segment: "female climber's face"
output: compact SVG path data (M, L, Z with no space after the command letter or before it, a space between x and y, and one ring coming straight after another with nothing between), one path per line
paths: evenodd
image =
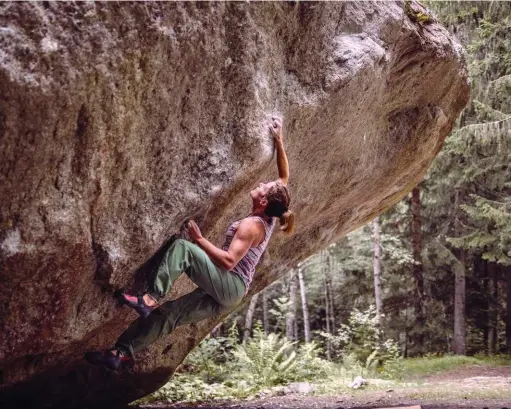
M258 204L264 199L269 190L277 183L274 181L271 182L261 183L254 189L250 192L252 199L255 203L256 204Z

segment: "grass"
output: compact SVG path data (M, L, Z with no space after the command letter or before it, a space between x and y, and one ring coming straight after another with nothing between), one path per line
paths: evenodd
M441 357L431 357L411 358L403 360L404 371L405 377L417 378L437 373L450 371L469 366L511 366L511 356L498 355L492 356L476 356L470 357L464 356L448 355Z
M411 399L422 400L436 400L440 401L461 400L484 400L511 399L511 390L507 387L500 387L489 389L471 389L466 387L457 389L450 386L439 387L423 386L407 393L405 392L406 396Z
M411 398L458 399L492 399L502 397L511 397L511 388L499 384L491 385L475 384L471 385L462 383L463 388L453 387L448 380L433 384L426 382L424 378L435 374L439 374L476 366L483 367L511 366L511 356L500 355L490 356L474 356L470 357L462 356L447 355L442 357L432 357L410 358L402 360L403 370L401 379L373 379L377 374L359 373L348 371L332 376L317 384L316 395L332 395L349 392L356 395L396 388L401 390ZM368 385L361 390L354 390L348 387L355 375L361 375L369 381Z
M506 378L501 379L472 380L460 378L458 373L435 380L427 379L430 375L446 373L473 367L488 368L503 366L511 366L511 356L498 355L494 356L474 356L472 357L448 355L441 357L433 356L418 358L411 358L401 360L402 370L398 372L398 379L379 379L383 374L368 370L356 365L346 367L340 364L332 365L325 378L312 380L315 387L314 395L321 396L329 396L348 395L353 397L363 398L374 395L379 396L391 390L400 395L412 399L432 399L440 401L475 399L483 400L488 399L511 399L511 389ZM175 387L179 390L181 399L185 388L189 393L187 400L192 401L217 398L237 400L249 396L256 397L262 393L271 395L277 392L271 388L261 388L261 390L249 390L239 385L231 390L219 391L217 385L207 385L201 380L183 379L181 384L174 384L169 391L159 390L166 393L154 395L150 398L145 398L137 403L147 403L151 400L164 401L168 398L175 400L174 391ZM349 385L356 376L361 376L369 382L366 386L358 390L351 389ZM468 374L474 371L467 370L467 376ZM175 377L174 383L179 380Z

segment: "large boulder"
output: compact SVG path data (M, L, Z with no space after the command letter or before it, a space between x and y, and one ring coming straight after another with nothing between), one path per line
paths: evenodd
M90 366L81 359L85 351L110 346L136 315L116 305L112 293L122 287L140 288L159 250L187 217L195 217L207 238L219 243L228 223L250 212L249 190L259 181L277 177L272 140L267 128L272 115L282 116L291 171L292 208L297 214L297 233L289 239L275 233L266 261L259 270L251 292L259 291L299 261L367 221L402 198L422 178L468 98L467 74L458 47L443 28L430 19L416 18L423 7L414 2L262 3L177 3L12 2L0 4L0 337L0 407L5 408L112 408L148 394L166 382L187 354L219 320L212 319L181 328L140 355L135 365L117 373ZM173 297L189 292L193 285L186 278L177 283Z

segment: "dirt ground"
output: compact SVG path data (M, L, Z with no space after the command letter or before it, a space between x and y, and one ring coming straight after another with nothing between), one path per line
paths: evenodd
M372 409L420 405L422 409L511 409L511 367L493 367L472 366L428 376L403 385L391 387L387 389L343 392L337 395L323 396L289 394L282 396L273 396L250 400L224 402L185 404L154 404L143 408L176 409L189 409L193 408L202 409Z

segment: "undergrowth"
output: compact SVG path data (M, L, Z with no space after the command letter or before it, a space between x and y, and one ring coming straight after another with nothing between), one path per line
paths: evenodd
M403 370L407 377L419 377L441 372L451 371L469 366L511 366L511 356L505 355L497 355L491 356L477 355L472 357L455 355L445 355L443 356L426 356L418 358L410 358L403 361Z
M366 389L375 390L393 387L417 387L419 378L432 374L472 366L488 366L511 365L511 356L476 356L472 357L448 355L406 359L401 358L398 343L389 339L385 340L375 317L374 307L362 312L354 309L346 325L342 325L337 334L323 334L322 340L329 343L331 349L330 360L325 359L322 346L315 342L303 344L290 341L275 333L265 334L259 322L255 327L253 337L244 343L239 343L239 334L234 324L226 337L208 337L190 354L171 380L158 391L135 403L142 404L157 401L169 403L220 400L234 400L257 396L295 382L308 382L314 385L314 394L337 394L350 390L350 384L356 376L371 380Z
M383 341L380 329L375 327L374 307L363 312L356 310L352 313L348 324L342 326L338 333L324 338L334 345L332 361L326 360L321 345L315 342L305 343L292 342L275 333L265 334L259 322L255 327L253 337L245 343L238 343L239 336L236 326L232 326L227 337L208 337L190 354L171 380L161 389L137 403L146 403L154 401L178 402L239 399L255 395L270 388L286 385L295 382L322 383L316 388L318 393L329 393L330 389L348 388L349 383L357 376L396 379L402 376L402 368L398 345L392 340Z

